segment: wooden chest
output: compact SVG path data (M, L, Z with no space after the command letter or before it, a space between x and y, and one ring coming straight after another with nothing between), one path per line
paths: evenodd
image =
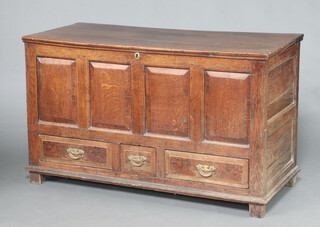
M292 186L299 169L296 164L296 154L299 54L301 34L270 34L192 31L128 27L121 26L79 23L24 37L26 55L29 158L29 165L25 169L30 172L30 182L43 183L45 175L50 175L105 183L249 204L250 216L264 217L266 205L280 189L286 185Z

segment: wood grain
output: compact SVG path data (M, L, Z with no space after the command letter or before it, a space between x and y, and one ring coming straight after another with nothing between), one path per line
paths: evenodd
M157 166L156 151L154 148L137 146L122 145L120 146L121 164L121 171L126 173L143 175L146 176L155 176L157 172ZM130 156L134 156L145 157L147 161L143 162L142 166L136 166L130 162L129 157ZM139 164L141 163L137 163L135 164Z
M169 184L165 184L157 183L150 181L142 181L134 179L135 178L128 179L116 177L111 177L107 175L102 175L91 173L85 173L73 170L65 170L56 168L40 166L27 166L25 169L28 171L32 171L43 174L62 177L75 179L96 182L110 184L139 188L157 191L166 192L191 196L195 196L204 198L221 200L237 202L244 203L242 202L249 203L264 204L267 202L262 198L239 194L226 192L218 192L214 190L209 190L204 187L200 188L196 188L180 186L174 186Z
M140 62L138 61L132 61L131 68L132 66L132 75L133 79L132 84L133 87L132 92L132 104L133 110L132 117L133 115L132 130L135 135L136 134L143 135L145 132L145 114L146 116L145 109L145 80L144 65L140 64Z
M206 71L205 74L205 127L205 135L207 140L230 142L244 144L248 144L250 116L250 75L248 74Z
M46 180L45 176L41 174L33 172L29 172L29 179L30 183L35 184L43 184Z
M300 44L303 34L271 34L185 31L78 23L73 25L24 37L26 56L28 120L29 162L30 179L32 183L43 183L45 175L60 176L201 197L248 203L251 217L264 217L266 205L300 170L296 163L297 141L297 121ZM74 158L65 151L69 148L84 150L84 155Z
M137 180L141 181L141 183L152 182L165 185L172 185L182 187L197 189L201 189L211 191L228 193L240 195L249 195L249 189L247 188L231 187L222 185L214 184L210 184L201 182L193 181L186 181L175 179L167 178L163 178L148 176L137 174L132 174L119 171L119 172L115 171L111 171L106 169L100 168L95 168L82 166L70 165L62 163L46 162L40 162L38 166L45 168L52 168L62 170L67 170L74 171L80 173L93 174L101 176L106 176L124 179L128 179Z
M267 145L266 150L267 160L266 164L267 174L267 188L268 190L275 186L279 180L295 166L294 160L295 158L294 142L295 134L294 128L296 123L294 119L295 119L295 112L296 108L294 104L292 104L281 111L275 116L268 120L267 135Z
M267 121L266 123L267 114L265 110L266 107L267 81L266 62L254 61L256 62L252 62L252 70L251 93L252 106L251 109L253 116L251 119L250 132L249 142L250 146L250 151L249 160L250 164L249 169L250 194L256 196L262 197L266 195L267 191L266 186L266 172L265 159L266 133Z
M268 191L275 187L285 176L288 173L296 167L296 153L297 119L298 81L299 74L297 66L299 58L299 46L298 44L271 59L268 65L268 101L270 102L267 109L268 113L267 130L267 145L266 150L267 158L266 162L267 176L267 180L266 187Z
M165 154L166 154L166 177L170 178L193 181L196 181L214 184L246 188L248 187L248 160L240 159L228 158L224 157L203 155L188 153L172 151L167 150ZM216 169L210 177L203 177L197 169L197 164L204 165L212 166Z
M45 124L43 123L38 126L39 133L44 134L67 137L71 135L75 138L85 139L90 140L95 140L114 143L119 143L135 145L158 147L170 149L175 150L181 150L193 152L198 153L218 155L232 157L247 158L251 155L249 146L236 146L235 144L219 143L212 143L204 142L198 145L191 141L187 139L180 137L166 137L162 135L156 136L153 134L145 134L143 135L127 133L128 134L118 131L103 130L99 130L96 128L90 128L86 131L76 128L67 127L54 124Z
M35 45L26 43L25 46L26 73L26 79L27 113L28 135L28 157L29 165L34 165L38 164L39 158L37 150L37 145L38 139L37 135L38 117L39 117L38 110L38 103L37 74L37 62L36 55L37 49Z
M267 156L266 160L267 170L267 178L270 179L282 172L281 170L291 161L293 161L292 143L293 139L293 122L292 118L276 130L271 134L268 134L267 143Z
M294 79L293 74L294 76L294 64L292 59L290 59L274 69L270 72L269 71L268 80L268 101L269 103L273 101L282 94L283 94L292 86Z
M204 138L204 127L205 129L204 123L205 125L204 118L205 120L204 111L205 108L204 103L204 72L202 68L198 66L192 66L190 70L190 125L190 138L193 142L197 144L201 144L203 142Z
M249 204L249 213L251 217L263 218L265 216L266 210L266 205L256 204Z
M76 63L77 71L77 85L78 91L77 95L78 99L77 104L78 102L78 127L86 129L90 127L91 122L90 117L90 103L89 86L90 86L89 79L89 63L87 60L83 59L77 59Z
M169 135L185 137L189 137L189 96L190 92L189 83L189 71L190 70L148 67L146 69L146 132L151 133Z
M124 130L131 130L132 126L132 116L131 118L132 100L130 66L128 65L112 64L96 62L90 62L90 87L91 109L91 116L92 126L97 127Z
M188 31L184 30L163 29L134 27L110 25L83 23L78 23L71 25L23 37L24 41L39 43L43 43L78 46L83 46L92 48L127 49L134 49L135 51L146 50L162 52L180 52L192 54L212 56L228 56L243 57L259 59L265 59L278 53L282 50L303 39L303 34L279 34L257 33L231 32Z
M77 124L77 86L76 65L75 60L57 59L52 58L38 57L37 60L38 86L39 120L62 123Z
M269 119L282 110L286 107L295 102L295 97L294 93L295 87L293 83L284 93L279 96L268 105L267 110L267 114L268 114L267 118Z
M52 162L63 163L74 165L80 165L99 168L112 169L112 157L113 153L112 149L115 145L104 143L99 142L87 141L75 139L64 138L48 136L40 136L39 139L40 161ZM80 149L84 152L84 156L76 160L71 158L70 157L67 152L67 148Z

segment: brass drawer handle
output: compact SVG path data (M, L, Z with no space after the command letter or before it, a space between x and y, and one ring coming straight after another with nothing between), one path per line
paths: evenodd
M215 172L216 168L213 166L204 165L200 164L197 164L196 167L200 175L204 177L208 177L213 176L211 175Z
M127 157L129 158L128 159L133 166L140 167L146 162L147 158L144 156L135 155L131 155Z
M72 159L77 160L84 156L84 151L80 149L74 148L68 148L67 150L68 156Z

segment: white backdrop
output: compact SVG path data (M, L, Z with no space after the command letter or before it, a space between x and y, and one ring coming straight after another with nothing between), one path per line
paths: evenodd
M79 226L85 226L92 222L97 226L106 226L106 222L114 224L109 226L127 226L137 214L143 220L136 222L143 226L173 226L177 224L187 226L210 224L209 226L228 226L233 224L251 226L258 224L269 226L303 226L320 226L320 201L319 194L320 182L319 153L320 141L320 26L320 0L303 1L293 0L253 0L249 1L207 0L120 0L116 1L80 0L57 0L53 1L37 0L0 0L0 7L0 111L0 222L7 224L3 226L39 225L44 224L54 226L54 222L59 226L68 225L68 216L63 212L67 207L79 213L75 217ZM69 204L54 210L56 217L52 223L46 223L45 219L50 217L45 208L34 207L34 202L40 199L29 191L36 190L40 196L47 196L43 190L55 189L64 191L64 187L74 190L69 184L56 184L55 180L35 189L27 183L27 173L21 171L27 160L25 81L24 51L21 36L70 24L76 22L88 22L166 28L221 31L265 32L280 33L305 33L301 48L300 87L298 155L298 163L302 169L295 189L288 189L271 204L265 219L259 221L248 218L246 208L233 208L238 205L226 205L227 203L212 202L208 204L202 200L183 197L178 198L156 193L146 196L144 192L120 189L106 185L103 191L94 184L82 184L73 186L80 191L83 199L100 211L96 214L93 208L85 212L77 206ZM100 192L100 196L108 196L113 188L128 200L113 200L116 208L106 207L98 200L93 203L89 196L96 190ZM44 207L60 206L66 201L61 194L55 201L48 200L50 204L39 201L35 203ZM136 202L134 198L139 198L138 207L126 208L125 204ZM100 209L112 212L113 216L108 219L108 215L103 213ZM149 216L144 218L149 222L143 221L144 214ZM17 218L17 213L23 216ZM17 190L21 186L24 190ZM32 194L25 195L25 191Z

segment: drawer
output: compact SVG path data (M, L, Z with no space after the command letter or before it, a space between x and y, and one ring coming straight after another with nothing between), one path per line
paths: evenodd
M155 176L156 174L156 152L154 148L137 146L122 145L120 146L121 160L121 171L127 173L142 175L147 176Z
M172 151L166 150L165 155L165 159L166 177L169 178L207 183L244 188L248 188L248 160L215 156Z
M39 136L39 143L40 161L52 162L75 165L91 167L95 167L107 169L112 169L112 155L114 149L117 149L117 145L107 143L91 141L65 138L49 136Z

